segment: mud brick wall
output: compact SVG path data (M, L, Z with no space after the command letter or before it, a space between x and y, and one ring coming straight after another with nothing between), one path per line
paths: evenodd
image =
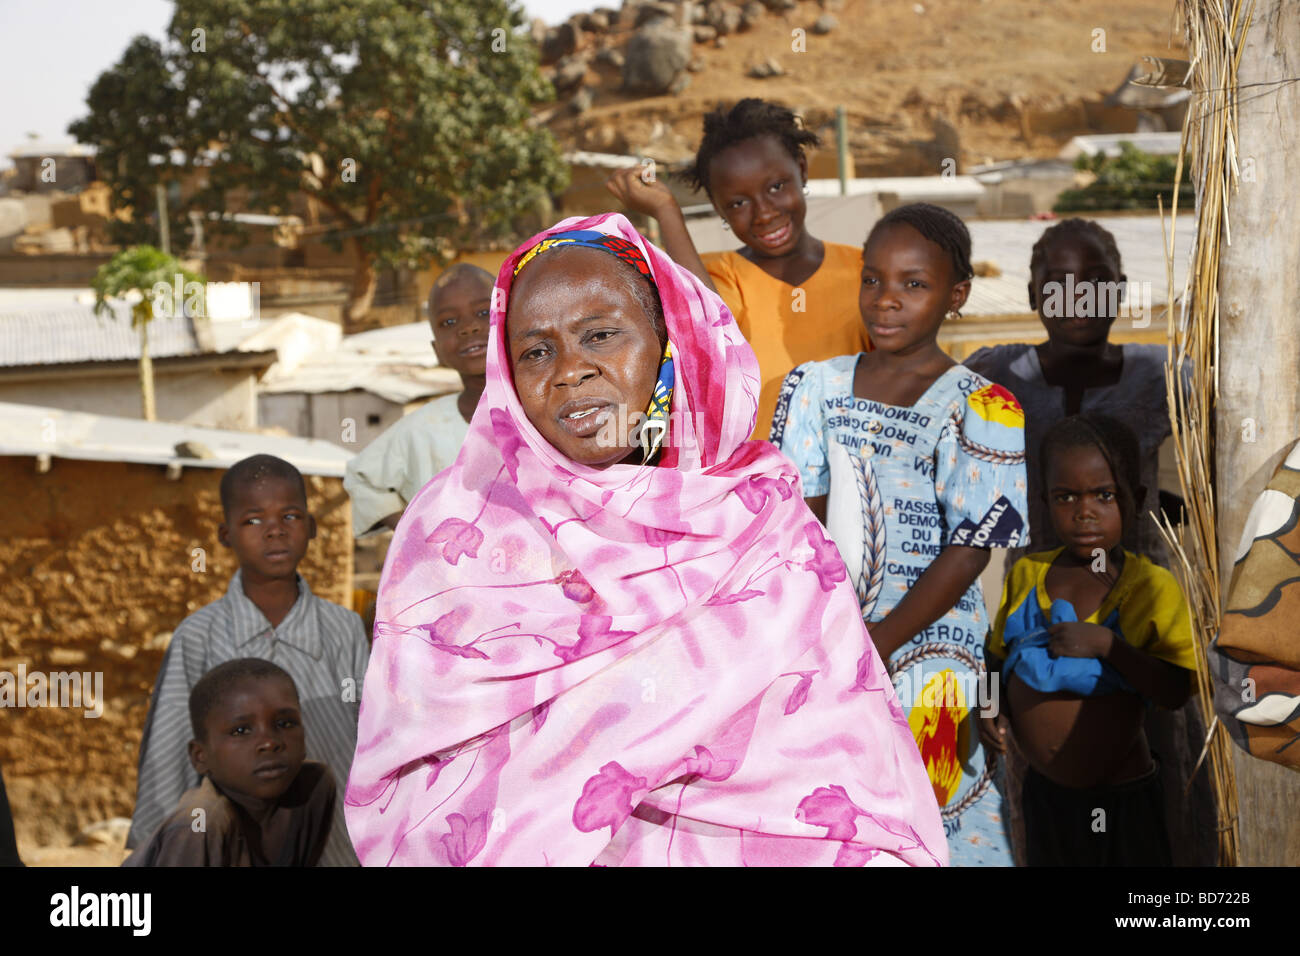
M0 672L103 672L103 717L88 719L80 708L0 708L0 762L13 811L20 846L64 846L87 824L114 816L130 817L135 797L138 748L152 685L174 628L188 614L223 595L237 566L232 553L218 543L220 469L186 469L178 480L169 480L162 465L55 460L49 473L39 475L31 457L0 457L0 662ZM310 507L319 529L299 570L319 596L350 606L353 566L350 506L340 478L306 477ZM206 570L196 570L196 548L203 548Z

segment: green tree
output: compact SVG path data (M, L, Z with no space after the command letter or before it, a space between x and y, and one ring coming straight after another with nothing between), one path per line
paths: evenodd
M1062 191L1053 207L1055 212L1093 211L1137 209L1157 209L1161 198L1165 209L1171 208L1177 157L1150 155L1125 140L1119 143L1120 155L1113 158L1100 151L1092 157L1080 156L1075 161L1075 168L1092 172L1097 178L1085 188ZM1184 178L1179 191L1179 207L1190 209L1193 205L1192 184Z
M125 298L131 293L139 293L140 299L131 306L131 323L138 331L141 345L140 376L143 419L150 421L156 420L152 365L148 342L149 323L158 316L158 311L174 308L174 288L180 282L184 308L191 317L202 318L206 308L203 277L183 268L179 260L152 246L140 245L123 250L98 269L92 281L96 301L95 310L98 316L114 316L108 300L112 298Z
M134 208L133 222L114 227L118 235L138 242L153 205L151 190L157 181L187 182L185 198L171 203L172 233L178 243L189 236L188 214L247 210L288 215L296 192L316 198L339 222L326 241L351 248L356 264L349 314L360 318L371 304L378 265L423 265L460 245L511 236L518 221L564 185L567 176L551 134L531 122L531 107L554 96L539 72L537 47L524 30L522 9L510 0L178 0L163 46L137 37L119 62L99 77L88 96L89 115L68 128L79 140L99 147L98 173L111 184L116 200ZM216 220L214 231L233 231L230 221Z
M109 237L121 246L157 242L158 233L155 185L169 181L169 156L183 145L178 132L184 127L185 96L174 84L162 46L147 36L134 37L117 65L104 73L94 83L86 99L90 115L69 125L69 132L81 142L97 146L96 167L98 177L110 186L114 210L130 211L128 216L109 220ZM180 222L172 222L172 236L179 236ZM181 211L172 209L172 220Z

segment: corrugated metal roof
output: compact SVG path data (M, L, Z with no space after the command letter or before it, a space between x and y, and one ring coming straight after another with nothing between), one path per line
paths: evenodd
M368 354L400 356L404 361L416 364L437 365L436 357L432 348L432 330L427 320L380 328L346 336L341 341L339 348L346 351Z
M339 324L302 313L288 313L268 320L211 321L209 324L213 345L218 351L257 351L273 349L277 352L279 365L294 367L304 359L319 351L337 348L343 334Z
M76 305L94 305L94 291L89 287L61 288L37 287L0 287L0 309L10 309L17 306L28 307L48 307Z
M288 374L278 375L271 373L257 385L259 393L318 393L363 390L395 403L402 404L459 390L461 386L460 375L452 369L379 363L367 356L341 352L308 360Z
M623 154L616 154L586 151L571 151L563 154L562 158L572 165L614 169L619 168L626 168L641 165L641 159Z
M1073 161L1055 157L1001 161L969 167L967 172L982 184L989 185L1026 179L1047 178L1052 179L1073 178L1076 172Z
M140 354L138 331L131 326L129 306L123 303L112 303L112 316L97 317L93 306L72 304L61 306L16 306L0 309L0 366L7 367L131 359L138 359ZM149 348L152 358L164 358L198 354L202 351L194 332L192 321L183 315L169 318L157 317L149 325Z
M984 186L972 175L956 175L952 176L931 176L852 178L847 181L848 195L873 194L893 194L898 196L902 202L925 201L974 201L984 193ZM810 195L816 197L840 197L839 179L812 179L807 182Z
M1058 155L1062 158L1071 160L1081 154L1091 156L1103 151L1109 157L1120 156L1120 143L1128 142L1141 151L1154 155L1178 155L1181 142L1181 131L1152 131L1143 132L1104 134L1093 134L1073 137L1061 150Z
M335 348L322 349L301 359L297 364L277 363L257 386L262 393L315 393L365 390L389 401L401 404L458 390L462 386L459 374L451 369L439 367L432 345L431 329L426 321L377 329L344 337Z
M37 157L93 157L96 153L96 147L72 142L35 141L22 144L8 153L9 157L15 159Z
M180 464L186 467L225 468L248 456L261 453L273 454L290 462L305 474L341 477L352 454L328 441L246 433L182 424L103 416L30 405L0 403L0 455L17 456L49 455L55 458L159 464ZM177 445L188 442L206 449L212 457L194 458L177 455Z

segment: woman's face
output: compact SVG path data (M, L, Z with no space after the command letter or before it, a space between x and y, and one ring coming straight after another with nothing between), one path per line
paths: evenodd
M737 237L755 253L765 257L777 257L792 254L803 234L806 206L802 190L807 178L806 161L794 159L775 136L765 135L742 141L718 153L709 164L710 188L715 207Z
M599 469L626 459L633 448L632 433L648 406L657 379L662 350L651 319L632 290L631 283L645 281L614 256L594 249L573 248L547 251L525 267L512 288L506 322L506 338L517 395L530 422L549 443L570 460Z

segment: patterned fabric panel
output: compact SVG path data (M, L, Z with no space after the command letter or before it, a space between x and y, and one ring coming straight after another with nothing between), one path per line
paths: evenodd
M1211 647L1210 666L1215 684L1215 709L1236 743L1251 755L1300 769L1300 640L1295 621L1300 620L1300 444L1295 445L1251 510L1234 569L1219 634Z

